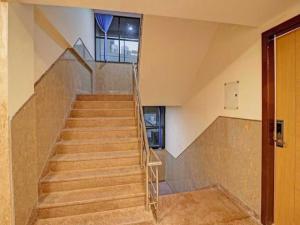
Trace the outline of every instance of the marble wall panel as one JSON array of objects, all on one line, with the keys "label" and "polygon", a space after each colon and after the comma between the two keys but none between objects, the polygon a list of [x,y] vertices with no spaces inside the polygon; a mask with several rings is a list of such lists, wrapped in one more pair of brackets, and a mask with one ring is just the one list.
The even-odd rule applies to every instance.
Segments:
[{"label": "marble wall panel", "polygon": [[45,74],[41,78],[35,85],[35,93],[20,109],[11,120],[11,140],[12,162],[12,177],[14,185],[13,193],[14,197],[15,217],[16,225],[26,225],[34,213],[34,209],[38,199],[38,186],[39,180],[45,170],[49,158],[53,152],[53,147],[56,142],[61,130],[64,126],[65,120],[69,113],[73,102],[77,94],[91,92],[91,74],[76,58],[68,49]]},{"label": "marble wall panel", "polygon": [[119,94],[131,94],[132,92],[132,81],[133,83],[132,74],[132,65],[130,64],[114,63],[96,63],[95,82],[95,91],[96,93]]},{"label": "marble wall panel", "polygon": [[174,191],[178,192],[191,191],[207,186],[219,184],[240,200],[258,215],[260,214],[261,188],[261,122],[257,121],[222,117],[218,117],[204,133],[203,133],[176,159],[169,154],[166,157],[166,180]]}]

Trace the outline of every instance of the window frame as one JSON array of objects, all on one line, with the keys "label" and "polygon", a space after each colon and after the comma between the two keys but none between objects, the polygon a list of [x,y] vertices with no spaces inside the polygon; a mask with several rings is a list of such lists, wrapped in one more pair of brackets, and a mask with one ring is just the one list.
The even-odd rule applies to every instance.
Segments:
[{"label": "window frame", "polygon": [[[165,145],[166,129],[165,123],[166,111],[166,107],[164,106],[145,106],[143,107],[144,115],[146,114],[144,109],[147,107],[154,107],[158,108],[159,114],[159,123],[158,125],[148,126],[147,127],[146,120],[144,121],[146,130],[146,132],[150,129],[155,129],[162,130],[162,133],[158,132],[160,133],[159,139],[161,139],[161,143],[159,143],[159,146],[148,146],[153,149],[165,149]],[[163,120],[163,125],[162,123]],[[150,143],[148,144],[150,145]]]},{"label": "window frame", "polygon": [[[94,35],[95,57],[95,62],[114,63],[116,63],[121,64],[119,63],[128,64],[132,64],[132,62],[126,62],[125,59],[125,47],[124,50],[124,61],[121,61],[121,41],[128,41],[137,42],[138,44],[138,53],[140,48],[139,44],[140,36],[141,18],[130,17],[122,16],[113,16],[114,18],[118,18],[118,37],[107,37],[107,40],[114,40],[119,42],[119,55],[118,53],[119,58],[118,61],[107,61],[101,60],[101,43],[99,48],[100,54],[100,59],[97,60],[97,39],[103,39],[104,41],[105,37],[103,36],[97,36],[97,22],[95,17],[94,19]],[[121,39],[120,32],[120,20],[121,18],[126,19],[126,18],[131,19],[138,19],[139,21],[139,37],[138,39],[122,38]],[[137,57],[137,62],[138,60],[138,55]]]}]

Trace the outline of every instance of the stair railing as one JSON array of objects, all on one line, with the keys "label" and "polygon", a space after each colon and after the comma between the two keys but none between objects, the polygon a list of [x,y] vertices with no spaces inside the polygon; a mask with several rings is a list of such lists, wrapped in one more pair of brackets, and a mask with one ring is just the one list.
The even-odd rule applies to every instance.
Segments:
[{"label": "stair railing", "polygon": [[133,75],[133,94],[135,102],[135,113],[137,120],[138,132],[140,152],[140,161],[141,167],[145,169],[146,175],[145,183],[146,193],[146,210],[151,209],[157,221],[158,218],[159,196],[159,172],[158,168],[162,165],[162,163],[156,152],[152,149],[149,146],[145,124],[144,119],[144,115],[142,106],[139,88],[138,71],[137,65],[133,63],[132,67]]}]

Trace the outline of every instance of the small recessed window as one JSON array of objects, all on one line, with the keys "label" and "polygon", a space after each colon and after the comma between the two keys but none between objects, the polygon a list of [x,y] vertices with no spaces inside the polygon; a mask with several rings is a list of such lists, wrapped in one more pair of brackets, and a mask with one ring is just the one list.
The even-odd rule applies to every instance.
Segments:
[{"label": "small recessed window", "polygon": [[147,106],[143,108],[144,113],[144,117],[149,145],[149,146],[154,149],[164,149],[165,147],[165,107],[163,106]]}]

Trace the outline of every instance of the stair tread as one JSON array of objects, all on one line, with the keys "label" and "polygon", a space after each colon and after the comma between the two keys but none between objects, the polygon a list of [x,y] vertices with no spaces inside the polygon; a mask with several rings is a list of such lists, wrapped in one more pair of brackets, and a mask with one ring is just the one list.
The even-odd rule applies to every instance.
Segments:
[{"label": "stair tread", "polygon": [[102,212],[92,213],[77,215],[69,216],[58,218],[42,219],[38,220],[37,225],[77,225],[88,225],[86,224],[93,225],[120,225],[147,224],[152,225],[154,220],[151,211],[146,211],[144,206],[136,206],[138,207],[133,207],[121,209],[111,210]]},{"label": "stair tread", "polygon": [[136,138],[111,138],[91,139],[73,140],[62,140],[58,142],[57,143],[57,144],[70,145],[95,145],[100,144],[98,145],[105,144],[121,143],[136,142],[139,140],[136,136]]},{"label": "stair tread", "polygon": [[126,130],[135,130],[138,128],[135,126],[123,126],[125,127],[121,126],[118,126],[114,127],[82,127],[76,128],[78,127],[74,128],[65,128],[61,131],[80,131],[84,132],[97,131],[116,131],[123,130],[121,131]]},{"label": "stair tread", "polygon": [[93,160],[104,159],[123,158],[128,158],[135,157],[139,156],[139,151],[137,150],[133,150],[129,151],[119,151],[99,152],[80,153],[62,154],[57,154],[53,156],[50,160],[51,162],[55,162],[76,161],[84,161]]},{"label": "stair tread", "polygon": [[135,109],[131,108],[119,108],[121,109],[117,108],[119,109],[112,108],[108,109],[102,108],[104,109],[95,108],[81,109],[73,108],[72,111],[128,111],[128,110],[132,111]]},{"label": "stair tread", "polygon": [[111,103],[109,102],[118,103],[116,102],[125,103],[132,103],[135,101],[133,100],[78,100],[78,98],[75,102],[76,103],[78,102],[83,103],[87,102],[88,103],[93,102],[98,103],[96,102],[107,103]]},{"label": "stair tread", "polygon": [[70,117],[66,119],[69,120],[76,121],[89,120],[122,120],[135,119],[135,117],[117,117],[114,116],[110,117]]},{"label": "stair tread", "polygon": [[121,199],[127,198],[140,197],[145,195],[145,189],[143,183],[137,183],[133,184],[119,185],[105,187],[86,189],[68,191],[56,192],[51,193],[42,195],[39,201],[38,207],[39,209],[44,208],[49,208],[63,206],[89,203],[94,202]]},{"label": "stair tread", "polygon": [[57,143],[57,144],[70,145],[81,145],[102,144],[119,143],[137,142],[139,139],[136,137],[130,138],[132,137],[127,137],[125,138],[104,138],[92,139],[74,140],[62,140],[58,142]]},{"label": "stair tread", "polygon": [[43,178],[41,180],[42,183],[53,182],[70,181],[86,179],[104,177],[123,176],[130,175],[141,174],[144,172],[143,171],[138,164],[137,166],[126,166],[122,167],[104,168],[99,169],[79,170],[63,172],[51,172]]}]

